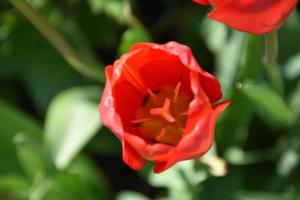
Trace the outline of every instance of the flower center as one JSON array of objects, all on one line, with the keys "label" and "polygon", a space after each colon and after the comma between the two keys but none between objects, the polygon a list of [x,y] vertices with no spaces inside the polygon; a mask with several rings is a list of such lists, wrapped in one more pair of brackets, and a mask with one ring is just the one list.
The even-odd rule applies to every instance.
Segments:
[{"label": "flower center", "polygon": [[172,123],[176,121],[176,119],[171,115],[170,110],[171,100],[168,98],[166,98],[164,102],[163,107],[159,108],[156,108],[150,109],[150,114],[155,115],[160,115],[168,122]]},{"label": "flower center", "polygon": [[181,88],[181,81],[174,87],[165,87],[158,91],[154,92],[147,88],[148,93],[143,102],[137,114],[137,119],[131,122],[139,129],[143,136],[149,139],[155,143],[162,143],[172,145],[176,145],[180,140],[184,131],[185,125],[187,120],[188,108],[191,99]]}]

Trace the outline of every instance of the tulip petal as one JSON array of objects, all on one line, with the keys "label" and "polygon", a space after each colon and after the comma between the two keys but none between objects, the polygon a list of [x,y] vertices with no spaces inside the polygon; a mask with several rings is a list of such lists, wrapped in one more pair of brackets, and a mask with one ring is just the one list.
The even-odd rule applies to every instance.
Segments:
[{"label": "tulip petal", "polygon": [[214,103],[222,98],[221,86],[216,78],[201,68],[195,59],[192,52],[190,48],[184,45],[180,44],[176,42],[170,42],[165,45],[165,47],[166,51],[171,52],[179,57],[182,63],[186,65],[187,68],[200,74],[200,79],[201,85],[206,94],[212,103]]},{"label": "tulip petal", "polygon": [[221,86],[218,80],[213,76],[210,73],[206,72],[202,72],[201,75],[201,80],[200,78],[201,85],[207,96],[209,97],[210,101],[212,104],[216,102],[221,99],[223,95],[222,96]]},{"label": "tulip petal", "polygon": [[133,124],[132,123],[132,121],[136,119],[136,114],[144,98],[144,95],[139,92],[129,81],[125,80],[119,80],[114,86],[112,90],[113,90],[114,102],[115,109],[118,114],[121,118],[121,123],[122,121],[124,131],[126,131],[127,125]]},{"label": "tulip petal", "polygon": [[123,141],[122,144],[123,157],[123,161],[130,167],[135,170],[139,170],[143,168],[147,161],[138,154],[126,141]]},{"label": "tulip petal", "polygon": [[210,5],[210,2],[207,0],[193,0],[194,2],[204,5]]},{"label": "tulip petal", "polygon": [[[148,94],[148,88],[152,91],[158,90],[166,86],[175,86],[182,78],[188,74],[188,70],[185,65],[181,63],[178,59],[178,57],[167,52],[159,47],[164,45],[159,45],[151,43],[137,43],[131,47],[129,54],[132,54],[128,57],[122,56],[118,65],[118,71],[123,71],[121,72],[125,79],[132,83],[137,88],[141,91],[141,93]],[[129,70],[130,68],[130,73],[123,73]]]},{"label": "tulip petal", "polygon": [[187,68],[200,74],[200,76],[202,87],[212,103],[214,103],[222,98],[221,86],[216,78],[207,72],[204,71],[199,65],[195,59],[191,50],[188,46],[180,44],[176,42],[172,41],[167,43],[168,44],[160,45],[152,43],[138,43],[134,45],[131,47],[131,51],[134,51],[140,49],[149,48],[160,49],[164,51],[169,54],[172,54],[178,57],[180,60]]},{"label": "tulip petal", "polygon": [[[123,160],[127,165],[136,170],[140,170],[146,163],[149,160],[154,162],[154,171],[158,173],[168,168],[181,160],[189,159],[200,156],[208,150],[213,140],[215,123],[218,116],[228,105],[226,102],[219,104],[214,108],[211,106],[222,97],[220,85],[216,78],[202,69],[198,64],[189,48],[176,42],[170,42],[163,45],[151,43],[139,43],[133,46],[129,52],[125,54],[111,66],[106,68],[106,74],[107,80],[101,102],[99,106],[99,110],[103,123],[119,138],[122,143],[123,151]],[[146,123],[152,117],[145,115],[140,115],[144,110],[150,109],[150,114],[152,109],[155,120],[163,120],[165,125],[164,129],[144,126],[138,123]],[[149,106],[144,103],[160,94],[162,95],[158,98],[166,98],[163,105],[155,105],[160,102],[153,102]],[[156,116],[159,108],[164,108],[164,119],[159,119],[162,117]],[[183,110],[174,110],[174,106],[183,108]],[[184,94],[186,98],[181,98],[180,94]],[[146,135],[144,130],[148,130]],[[180,103],[179,99],[184,100]],[[184,113],[183,117],[180,113]]]},{"label": "tulip petal", "polygon": [[146,142],[146,141],[141,138],[137,136],[132,134],[126,133],[124,136],[124,140],[129,144],[131,145],[133,149],[134,149],[144,158],[151,160],[156,159],[156,157],[163,156],[167,156],[169,153],[173,148],[172,146],[160,143],[153,144],[147,143]]},{"label": "tulip petal", "polygon": [[172,152],[167,160],[164,156],[154,161],[154,172],[159,173],[165,170],[173,165],[177,162],[190,159],[201,156],[208,151],[213,142],[215,125],[217,119],[220,113],[221,113],[227,108],[230,103],[231,102],[227,101],[219,104],[209,113],[199,120],[195,127],[193,131],[188,134],[189,135],[184,136],[176,148]]},{"label": "tulip petal", "polygon": [[124,131],[122,125],[120,116],[117,113],[114,104],[114,98],[112,94],[112,82],[113,66],[109,66],[105,68],[106,78],[107,76],[106,84],[103,93],[102,98],[99,105],[99,111],[101,118],[102,123],[115,133],[118,138],[121,139]]},{"label": "tulip petal", "polygon": [[215,124],[219,115],[229,106],[230,102],[231,101],[227,101],[220,103],[215,106],[210,113],[208,113],[204,116],[203,116],[202,120],[199,120],[194,129],[194,130],[187,135],[182,140],[177,147],[181,150],[179,151],[187,152],[185,160],[186,159],[188,159],[192,157],[199,156],[200,156],[207,151],[210,147],[214,138],[214,134]]},{"label": "tulip petal", "polygon": [[232,27],[238,30],[245,32],[249,32],[255,34],[265,34],[273,31],[280,27],[295,7],[297,3],[297,0],[247,0],[228,0],[220,2],[215,8],[208,16],[214,20],[219,21]]}]

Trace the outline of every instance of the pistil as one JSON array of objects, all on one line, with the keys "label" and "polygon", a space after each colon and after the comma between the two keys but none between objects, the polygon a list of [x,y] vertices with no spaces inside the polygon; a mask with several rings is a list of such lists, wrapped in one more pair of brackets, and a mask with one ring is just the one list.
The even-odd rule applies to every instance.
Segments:
[{"label": "pistil", "polygon": [[173,123],[177,120],[171,115],[170,111],[171,101],[169,98],[166,98],[164,102],[163,107],[159,108],[156,108],[150,109],[150,114],[155,115],[160,115],[167,121],[171,123]]},{"label": "pistil", "polygon": [[154,142],[160,142],[171,145],[176,145],[179,141],[184,131],[185,124],[187,119],[189,99],[186,95],[182,89],[182,82],[180,81],[173,87],[166,87],[154,93],[150,88],[146,89],[147,95],[141,105],[141,108],[137,114],[137,119],[130,122],[135,125],[134,126],[138,128],[144,136]]}]

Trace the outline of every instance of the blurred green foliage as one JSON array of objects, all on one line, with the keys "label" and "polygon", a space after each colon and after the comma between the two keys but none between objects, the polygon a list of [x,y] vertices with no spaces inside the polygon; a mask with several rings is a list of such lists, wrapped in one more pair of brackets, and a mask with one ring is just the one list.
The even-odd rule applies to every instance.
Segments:
[{"label": "blurred green foliage", "polygon": [[[233,200],[295,200],[300,198],[300,168],[299,164],[300,148],[300,17],[297,9],[279,32],[279,63],[284,85],[283,94],[273,90],[272,75],[263,62],[264,54],[264,37],[245,34],[231,30],[219,23],[212,21],[205,16],[209,8],[196,5],[192,1],[176,0],[169,1],[153,0],[63,0],[27,0],[28,4],[34,9],[29,14],[39,13],[47,27],[57,33],[71,50],[71,58],[68,50],[56,46],[45,34],[41,34],[10,2],[25,2],[22,0],[1,0],[0,5],[0,184],[0,199],[9,200],[47,200],[106,199],[129,200],[166,199]],[[119,142],[106,128],[102,127],[97,112],[97,108],[103,86],[104,66],[112,63],[134,43],[140,41],[151,41],[162,43],[174,40],[189,45],[203,68],[215,74],[221,82],[225,99],[231,99],[232,103],[219,120],[216,130],[216,141],[214,147],[206,156],[216,158],[211,166],[200,159],[180,163],[162,174],[152,174],[150,164],[141,172],[132,172],[121,161],[121,148]],[[227,163],[225,176],[216,176],[210,167],[220,167],[225,170],[222,164]],[[72,60],[73,55],[83,64],[83,71]],[[95,73],[85,73],[85,66]]]}]

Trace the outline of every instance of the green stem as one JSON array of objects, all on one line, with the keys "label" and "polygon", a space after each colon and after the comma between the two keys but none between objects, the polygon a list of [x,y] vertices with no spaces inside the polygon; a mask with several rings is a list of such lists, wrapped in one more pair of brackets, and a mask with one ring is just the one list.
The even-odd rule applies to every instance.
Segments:
[{"label": "green stem", "polygon": [[266,51],[265,60],[266,71],[267,71],[272,88],[279,94],[283,96],[284,92],[284,85],[282,77],[281,71],[278,64],[277,65],[278,53],[278,36],[276,31],[266,34],[265,39],[266,43],[265,44],[266,49],[264,50]]},{"label": "green stem", "polygon": [[265,36],[266,38],[266,63],[267,65],[271,65],[276,64],[278,56],[278,35],[276,31],[270,33]]},{"label": "green stem", "polygon": [[47,21],[38,13],[24,0],[9,0],[9,2],[25,16],[41,33],[57,50],[68,63],[76,70],[87,77],[95,80],[104,81],[104,78],[101,76],[102,74],[99,66],[99,70],[94,69],[90,64],[84,62],[62,35],[49,25]]}]

